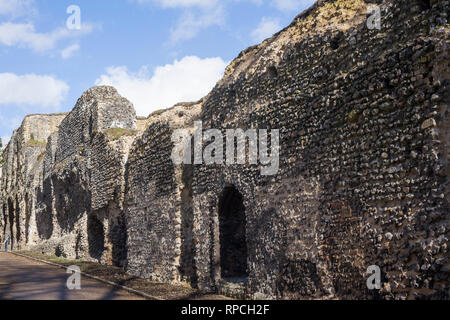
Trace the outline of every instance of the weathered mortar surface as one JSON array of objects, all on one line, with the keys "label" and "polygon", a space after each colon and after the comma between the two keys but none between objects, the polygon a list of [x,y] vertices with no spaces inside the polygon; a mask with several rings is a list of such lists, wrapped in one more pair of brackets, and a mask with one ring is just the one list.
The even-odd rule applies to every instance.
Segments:
[{"label": "weathered mortar surface", "polygon": [[[231,166],[195,166],[193,176],[195,266],[200,287],[207,289],[221,287],[218,201],[225,187],[233,184],[244,198],[248,255],[248,293],[254,297],[285,298],[363,298],[378,297],[398,299],[431,297],[449,299],[449,277],[448,245],[449,233],[448,182],[448,136],[449,68],[447,15],[450,1],[371,1],[382,5],[382,29],[369,30],[365,24],[368,1],[320,1],[310,10],[296,19],[292,25],[262,44],[246,51],[230,65],[224,78],[206,98],[202,110],[203,128],[264,128],[281,130],[280,172],[274,177],[261,177],[259,167]],[[367,291],[365,270],[371,265],[377,265],[382,269],[384,288],[378,293]]]},{"label": "weathered mortar surface", "polygon": [[[214,290],[257,298],[382,298],[386,299],[449,298],[449,212],[448,203],[449,147],[448,0],[378,1],[339,0],[320,1],[295,19],[291,25],[260,45],[245,50],[228,68],[224,77],[207,97],[196,103],[184,104],[137,119],[132,105],[110,87],[96,87],[85,92],[69,115],[50,125],[51,120],[38,124],[49,129],[33,131],[25,125],[16,131],[5,151],[6,162],[2,170],[1,200],[3,213],[0,237],[12,232],[20,248],[37,244],[42,251],[121,265],[131,274],[168,282],[186,281],[204,290]],[[193,130],[195,119],[202,119],[204,129],[251,128],[280,130],[280,170],[276,176],[261,177],[260,166],[174,165],[170,157],[174,146],[171,137],[176,128]],[[233,207],[230,221],[237,227],[227,235],[245,233],[246,257],[239,256],[244,250],[236,250],[233,257],[247,265],[248,280],[236,284],[222,278],[221,241],[224,231],[222,214],[228,198],[241,203]],[[371,265],[378,265],[384,274],[382,291],[367,291],[365,270]],[[370,3],[381,4],[382,29],[369,30],[366,26],[367,8]],[[226,191],[231,189],[238,193],[231,197]]]},{"label": "weathered mortar surface", "polygon": [[172,162],[171,155],[174,145],[171,139],[173,131],[179,128],[194,130],[194,122],[199,116],[201,109],[201,102],[194,104],[179,104],[168,110],[154,113],[149,116],[147,120],[148,127],[142,135],[136,139],[132,146],[127,166],[127,178],[126,207],[125,214],[128,239],[127,244],[128,260],[127,271],[131,274],[156,280],[169,282],[192,281],[193,274],[192,265],[192,241],[187,234],[192,227],[187,220],[191,208],[184,202],[190,193],[186,188],[182,165],[178,166]]},{"label": "weathered mortar surface", "polygon": [[147,124],[147,118],[145,117],[137,117],[137,121],[136,126],[137,124],[137,129],[140,133],[141,132],[145,131]]}]

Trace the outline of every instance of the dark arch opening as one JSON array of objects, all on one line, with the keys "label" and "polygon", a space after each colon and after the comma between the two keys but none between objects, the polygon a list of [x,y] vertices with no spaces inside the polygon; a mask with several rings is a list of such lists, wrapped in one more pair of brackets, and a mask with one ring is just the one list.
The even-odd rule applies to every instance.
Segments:
[{"label": "dark arch opening", "polygon": [[5,230],[7,223],[7,208],[6,204],[3,204],[3,212],[2,210],[3,216],[2,215],[3,219],[3,228],[4,228],[3,232],[5,233],[6,232],[6,228]]},{"label": "dark arch opening", "polygon": [[125,216],[122,211],[120,214],[111,225],[108,236],[109,240],[112,245],[112,251],[111,249],[112,257],[112,263],[114,266],[123,267],[125,266],[127,255],[127,233]]},{"label": "dark arch opening", "polygon": [[336,50],[339,49],[341,43],[343,39],[343,35],[342,32],[339,32],[338,34],[333,37],[330,41],[330,46],[332,50]]},{"label": "dark arch opening", "polygon": [[[7,208],[6,204],[3,204],[2,209],[2,230],[3,228],[2,232],[4,236],[6,236],[7,228]],[[2,239],[2,243],[0,244],[3,244],[3,241],[6,239]]]},{"label": "dark arch opening", "polygon": [[16,237],[17,243],[18,245],[21,239],[21,222],[20,207],[18,198],[16,197],[15,216],[16,222]]},{"label": "dark arch opening", "polygon": [[8,218],[9,230],[5,233],[10,234],[10,248],[13,249],[14,245],[14,206],[13,201],[12,199],[8,199]]},{"label": "dark arch opening", "polygon": [[88,240],[89,252],[90,256],[100,262],[101,258],[103,254],[105,242],[105,235],[103,223],[101,222],[95,214],[90,214],[88,218],[87,229],[88,227]]},{"label": "dark arch opening", "polygon": [[[44,179],[42,188],[38,188],[36,197],[36,202],[41,204],[40,210],[36,210],[36,226],[39,238],[46,240],[50,239],[53,233],[53,213],[54,207],[53,198],[48,195],[52,195],[52,185],[50,179]],[[54,196],[57,197],[57,195]]]},{"label": "dark arch opening", "polygon": [[[193,173],[193,166],[186,163],[183,167],[182,179],[183,183],[183,188],[181,194],[181,217],[182,221],[181,230],[181,238],[182,242],[181,247],[181,259],[180,272],[185,281],[190,282],[192,286],[196,287],[198,283],[195,257],[194,230],[194,220],[193,197],[192,187]],[[192,154],[194,143],[191,143],[191,156]]]},{"label": "dark arch opening", "polygon": [[268,74],[270,78],[277,78],[278,76],[278,71],[276,67],[274,66],[269,66],[267,70]]},{"label": "dark arch opening", "polygon": [[418,2],[420,9],[425,11],[426,10],[432,9],[431,8],[431,4],[430,0],[419,0]]},{"label": "dark arch opening", "polygon": [[248,278],[247,265],[246,223],[245,208],[243,202],[243,198],[239,191],[234,186],[226,187],[219,200],[219,220],[220,242],[220,254],[221,278]]},{"label": "dark arch opening", "polygon": [[28,244],[29,240],[29,227],[31,216],[31,207],[29,194],[27,193],[25,196],[25,243]]}]

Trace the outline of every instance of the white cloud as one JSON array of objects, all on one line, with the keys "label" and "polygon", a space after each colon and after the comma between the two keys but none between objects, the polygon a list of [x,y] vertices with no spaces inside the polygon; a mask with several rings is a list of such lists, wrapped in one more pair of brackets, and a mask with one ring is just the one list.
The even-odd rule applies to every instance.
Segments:
[{"label": "white cloud", "polygon": [[[221,26],[225,24],[225,7],[228,1],[243,1],[241,0],[175,0],[129,0],[139,4],[153,4],[165,9],[182,9],[183,11],[179,18],[177,23],[170,31],[170,44],[174,44],[183,41],[192,39],[202,30],[212,26]],[[253,1],[261,1],[259,0],[250,0]]]},{"label": "white cloud", "polygon": [[[76,39],[83,35],[90,33],[96,28],[100,26],[87,22],[83,22],[80,30],[70,30],[64,26],[52,30],[48,32],[41,32],[37,31],[33,22],[35,16],[38,12],[36,5],[35,0],[0,0],[0,16],[5,16],[5,20],[0,22],[0,44],[5,46],[31,49],[35,52],[42,53],[56,49],[59,43],[65,40],[72,39]],[[76,51],[80,49],[73,45],[63,50],[59,49],[63,59],[67,59]],[[22,17],[21,21],[16,21],[18,17]]]},{"label": "white cloud", "polygon": [[82,26],[81,30],[71,30],[64,28],[58,28],[48,33],[39,33],[35,31],[35,26],[31,23],[15,23],[7,22],[0,25],[0,44],[7,46],[14,46],[31,49],[36,52],[43,52],[56,48],[57,42],[65,39],[77,37],[81,35],[89,33],[93,30],[93,25],[85,23]]},{"label": "white cloud", "polygon": [[306,8],[310,6],[316,2],[316,0],[273,0],[273,5],[278,9],[282,11],[297,11],[301,9],[302,8]]},{"label": "white cloud", "polygon": [[67,59],[72,57],[74,54],[76,52],[80,50],[80,47],[78,43],[71,45],[67,47],[61,51],[61,56],[63,59]]},{"label": "white cloud", "polygon": [[6,15],[15,18],[15,17],[27,15],[32,14],[35,12],[34,5],[34,0],[0,0],[0,15]]},{"label": "white cloud", "polygon": [[29,105],[40,106],[53,109],[60,105],[69,91],[69,87],[65,82],[48,75],[38,75],[34,74],[18,75],[11,73],[0,73],[0,105],[8,105],[12,104],[19,105]]},{"label": "white cloud", "polygon": [[[299,11],[313,4],[316,0],[219,0],[128,0],[139,4],[152,4],[164,8],[178,8],[184,10],[179,19],[177,24],[171,29],[170,40],[171,45],[179,42],[192,39],[202,30],[214,26],[225,26],[226,22],[226,14],[229,6],[241,2],[249,2],[260,7],[264,3],[271,5],[281,11]],[[253,40],[259,42],[267,37],[280,30],[281,26],[279,21],[274,19],[266,19],[252,35]]]},{"label": "white cloud", "polygon": [[179,102],[192,101],[196,101],[209,93],[216,83],[222,76],[227,63],[220,58],[209,58],[203,59],[193,56],[189,56],[179,60],[175,60],[173,64],[157,67],[151,77],[147,72],[146,68],[142,68],[138,73],[130,73],[126,67],[111,67],[107,69],[107,74],[102,76],[96,80],[96,85],[111,85],[117,88],[120,94],[129,99],[134,105],[138,115],[145,116],[156,110],[170,107]]},{"label": "white cloud", "polygon": [[278,19],[263,17],[260,23],[256,29],[252,31],[251,36],[254,42],[260,42],[267,38],[268,38],[282,29],[280,22]]},{"label": "white cloud", "polygon": [[225,24],[224,9],[220,4],[216,7],[211,9],[204,10],[196,15],[194,12],[190,11],[185,12],[180,18],[176,27],[171,29],[171,43],[173,44],[181,41],[188,40],[193,38],[203,29],[207,28],[211,26],[219,26]]}]

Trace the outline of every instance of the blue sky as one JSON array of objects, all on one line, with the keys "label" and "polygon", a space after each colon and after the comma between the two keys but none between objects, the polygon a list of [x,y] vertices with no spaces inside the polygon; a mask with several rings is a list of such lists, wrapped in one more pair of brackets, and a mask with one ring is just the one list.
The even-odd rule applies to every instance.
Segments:
[{"label": "blue sky", "polygon": [[[138,115],[145,116],[158,109],[171,107],[175,102],[196,100],[207,94],[222,75],[226,65],[244,49],[265,39],[289,24],[296,15],[314,3],[313,0],[78,0],[0,0],[0,136],[5,143],[26,114],[70,111],[83,91],[95,85],[103,84],[114,85],[120,93],[134,103]],[[66,12],[70,5],[79,6],[81,23],[76,31],[67,27],[67,20],[72,21],[74,11]]]}]

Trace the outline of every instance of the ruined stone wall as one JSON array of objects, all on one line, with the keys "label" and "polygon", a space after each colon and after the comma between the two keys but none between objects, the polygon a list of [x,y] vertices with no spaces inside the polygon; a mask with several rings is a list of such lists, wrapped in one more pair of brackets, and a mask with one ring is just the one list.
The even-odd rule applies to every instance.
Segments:
[{"label": "ruined stone wall", "polygon": [[2,169],[1,182],[0,204],[2,212],[1,222],[0,242],[3,242],[7,235],[11,235],[13,249],[18,249],[38,243],[37,227],[33,208],[37,201],[35,191],[42,169],[48,135],[57,130],[59,125],[64,118],[66,114],[54,114],[52,115],[30,115],[25,118],[20,126],[13,134],[10,141],[3,151],[4,164]]},{"label": "ruined stone wall", "polygon": [[128,151],[136,133],[136,116],[132,104],[122,97],[111,87],[97,87],[87,90],[78,101],[75,107],[62,122],[58,132],[50,137],[44,163],[43,181],[39,191],[40,198],[37,218],[41,239],[45,240],[40,246],[43,252],[52,253],[71,258],[80,258],[91,259],[104,263],[123,265],[126,253],[125,242],[125,226],[122,207],[124,188],[125,163],[127,159]]},{"label": "ruined stone wall", "polygon": [[[449,8],[449,1],[377,1],[381,6],[382,27],[370,31],[366,24],[368,1],[321,1],[297,18],[291,26],[260,45],[249,49],[230,65],[225,77],[205,100],[202,112],[203,128],[239,128],[280,129],[280,170],[276,176],[261,177],[259,166],[194,166],[193,184],[195,260],[199,286],[208,289],[222,287],[219,201],[226,187],[233,186],[242,196],[245,205],[248,279],[244,287],[252,297],[289,298],[335,297],[342,298],[420,298],[424,297],[449,298],[448,259],[449,222],[448,193],[448,104],[449,100],[448,53],[448,27],[445,13]],[[371,265],[379,265],[383,275],[382,291],[367,291],[365,270]]]},{"label": "ruined stone wall", "polygon": [[1,196],[2,214],[2,241],[9,234],[13,234],[13,249],[33,248],[42,252],[70,258],[80,258],[118,265],[124,265],[126,258],[126,235],[123,205],[125,182],[125,166],[128,156],[129,147],[137,135],[136,114],[131,103],[119,95],[113,87],[95,87],[85,92],[69,114],[45,115],[35,115],[26,117],[22,125],[14,134],[4,153],[5,163],[2,169],[2,192]]},{"label": "ruined stone wall", "polygon": [[189,221],[189,192],[186,188],[187,178],[187,166],[175,165],[172,161],[171,156],[174,145],[172,138],[173,131],[180,128],[190,128],[193,132],[194,121],[199,115],[201,108],[201,103],[192,105],[179,105],[167,111],[155,113],[148,118],[148,126],[144,133],[133,143],[127,165],[127,174],[126,209],[125,214],[128,238],[127,245],[128,260],[127,271],[132,274],[156,280],[168,282],[193,281],[192,258],[192,239],[188,237],[193,227]]},{"label": "ruined stone wall", "polygon": [[[448,298],[450,265],[448,260],[449,216],[448,198],[449,148],[448,0],[376,1],[350,0],[320,1],[296,18],[291,25],[261,44],[245,50],[227,69],[224,77],[207,97],[196,103],[182,104],[137,120],[133,106],[112,87],[96,87],[86,91],[68,115],[29,116],[14,134],[4,153],[6,162],[2,168],[0,201],[1,207],[0,239],[12,233],[15,249],[30,248],[70,258],[80,258],[123,266],[131,274],[165,282],[187,282],[204,290],[213,290],[240,297],[293,299],[300,298],[383,298],[387,299]],[[171,158],[175,145],[172,136],[176,129],[185,129],[192,135],[199,132],[195,120],[201,120],[203,129],[280,129],[280,166],[276,175],[261,175],[261,165],[175,165]],[[366,286],[367,267],[378,265],[382,272],[383,290],[369,291]],[[381,29],[368,29],[367,24],[369,4],[378,4],[381,9]],[[180,154],[190,150],[187,142]]]}]

